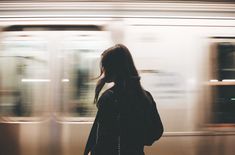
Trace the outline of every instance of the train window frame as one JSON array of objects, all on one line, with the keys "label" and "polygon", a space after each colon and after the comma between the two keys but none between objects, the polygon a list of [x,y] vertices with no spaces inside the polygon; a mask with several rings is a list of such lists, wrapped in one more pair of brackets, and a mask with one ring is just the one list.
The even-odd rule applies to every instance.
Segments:
[{"label": "train window frame", "polygon": [[[76,49],[77,50],[80,48],[85,50],[82,52],[88,52],[89,54],[89,50],[94,51],[93,58],[95,53],[98,54],[96,59],[100,60],[100,56],[102,52],[106,49],[111,46],[110,38],[111,36],[109,31],[70,31],[62,34],[64,39],[63,41],[66,41],[70,43],[68,45],[64,42],[64,43],[60,45],[64,47],[61,50],[61,57],[67,61],[68,62],[72,63],[72,61],[68,61],[68,54],[66,57],[66,52],[72,52]],[[57,110],[55,111],[56,119],[58,122],[65,123],[80,123],[93,122],[97,111],[96,105],[94,104],[93,103],[93,97],[92,98],[91,102],[89,102],[89,106],[92,106],[95,111],[93,111],[92,115],[84,115],[76,114],[72,111],[70,110],[71,106],[71,103],[74,102],[72,98],[68,98],[65,101],[63,98],[60,94],[61,92],[65,93],[64,86],[67,82],[61,82],[61,79],[69,79],[69,82],[73,82],[71,81],[71,77],[68,77],[68,74],[64,74],[68,65],[66,68],[64,60],[60,61],[58,61],[58,65],[62,65],[64,67],[58,67],[61,69],[57,72],[59,80],[56,80],[60,83],[58,83],[59,87],[56,96],[60,96],[59,101],[62,106],[64,106],[65,110],[60,110],[60,106],[57,106]],[[75,46],[71,44],[74,40],[75,42],[77,38],[79,42],[80,41],[85,41],[91,39],[93,43],[95,39],[97,44],[91,47],[90,47],[84,44],[83,44],[82,48],[78,46],[78,42]],[[99,68],[96,69],[98,69],[95,75],[92,76],[90,80],[91,80],[96,83],[98,79],[94,81],[94,78],[98,76],[99,74]],[[92,90],[92,97],[93,95],[94,97],[94,90]],[[68,47],[70,48],[66,48],[66,46]],[[96,66],[97,67],[100,65]],[[70,96],[71,97],[71,93]]]},{"label": "train window frame", "polygon": [[[235,46],[235,37],[210,37],[209,40],[209,64],[208,62],[209,68],[209,72],[207,81],[206,96],[207,100],[206,100],[208,104],[206,108],[210,112],[207,114],[207,127],[212,129],[225,130],[234,130],[235,125],[235,121],[233,120],[228,121],[229,119],[230,118],[226,118],[226,113],[230,113],[227,111],[218,111],[221,109],[227,109],[225,108],[221,108],[223,107],[220,102],[221,98],[225,100],[222,91],[225,91],[225,89],[235,89],[235,78],[233,74],[232,75],[232,80],[227,74],[226,76],[220,71],[225,69],[221,68],[221,64],[220,60],[219,55],[221,58],[221,54],[218,54],[219,52],[222,53],[220,49],[219,50],[219,46],[223,46],[229,45],[233,46],[232,52],[234,52]],[[235,57],[234,57],[232,61],[233,64],[235,61]],[[228,79],[225,78],[227,75]],[[227,104],[227,99],[226,102]]]},{"label": "train window frame", "polygon": [[[37,114],[35,113],[35,109],[31,109],[33,110],[32,113],[34,114],[27,116],[29,115],[15,115],[13,116],[12,114],[2,115],[1,113],[0,118],[0,122],[3,123],[27,123],[31,122],[38,123],[42,122],[47,121],[49,120],[48,113],[45,109],[49,108],[45,106],[41,106],[42,108],[40,114],[39,113]],[[2,48],[5,40],[6,42],[17,41],[15,42],[23,41],[40,41],[44,42],[43,37],[46,34],[41,34],[38,32],[29,32],[31,31],[25,32],[21,31],[17,31],[11,32],[13,31],[9,31],[5,32],[2,32],[1,37],[0,43],[1,45],[1,53],[4,53],[4,49]],[[48,46],[47,42],[45,42],[45,47],[47,50],[44,51],[48,51]],[[49,84],[47,85],[48,89],[50,89],[51,85]],[[28,79],[24,79],[22,76],[21,82]],[[50,65],[52,64],[48,64],[48,68],[49,70],[51,66]],[[47,59],[49,60],[50,58],[50,54],[49,54]],[[49,80],[51,78],[49,74],[48,75]],[[6,92],[3,89],[2,93]],[[40,49],[36,52],[38,52],[42,49]],[[48,103],[43,104],[44,105]]]}]

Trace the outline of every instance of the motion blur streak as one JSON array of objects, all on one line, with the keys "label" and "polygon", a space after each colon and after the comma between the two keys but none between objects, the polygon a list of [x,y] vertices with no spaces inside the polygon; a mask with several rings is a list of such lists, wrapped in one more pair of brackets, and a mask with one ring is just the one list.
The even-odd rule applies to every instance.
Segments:
[{"label": "motion blur streak", "polygon": [[[82,155],[90,129],[96,114],[96,107],[93,103],[95,85],[100,72],[100,54],[107,48],[117,43],[124,43],[131,51],[136,65],[139,70],[143,87],[153,94],[165,128],[165,132],[162,138],[152,146],[144,148],[147,155],[234,155],[235,149],[234,145],[235,141],[235,4],[230,1],[213,2],[209,0],[205,2],[187,1],[174,1],[170,2],[164,1],[113,1],[79,2],[66,0],[37,2],[33,1],[0,1],[0,155]],[[110,87],[114,84],[108,84],[106,88]]]}]

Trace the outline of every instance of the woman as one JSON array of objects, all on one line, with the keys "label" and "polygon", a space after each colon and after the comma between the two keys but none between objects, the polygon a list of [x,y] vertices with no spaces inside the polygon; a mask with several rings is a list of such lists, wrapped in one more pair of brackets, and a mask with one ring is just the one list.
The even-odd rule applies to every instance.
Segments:
[{"label": "woman", "polygon": [[[157,115],[156,116],[157,134],[156,140],[161,137],[163,130],[163,126],[157,111],[155,102],[149,92],[145,91],[141,86],[139,76],[128,48],[121,44],[117,44],[103,52],[101,60],[101,72],[100,77],[102,77],[97,83],[94,102],[97,104],[98,110],[96,117],[89,136],[85,150],[84,155],[92,154],[90,155],[144,155],[144,151],[145,139],[146,134],[144,134],[145,127],[144,120],[146,114],[144,109],[150,102]],[[103,93],[99,99],[98,98],[99,94],[105,83],[109,83],[110,82],[114,82],[114,86]]]}]

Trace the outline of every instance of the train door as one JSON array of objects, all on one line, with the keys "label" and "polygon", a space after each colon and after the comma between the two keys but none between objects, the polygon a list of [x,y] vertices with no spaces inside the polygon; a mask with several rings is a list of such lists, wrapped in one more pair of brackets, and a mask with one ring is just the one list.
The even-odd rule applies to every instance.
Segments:
[{"label": "train door", "polygon": [[62,155],[78,154],[82,154],[84,149],[85,145],[90,129],[93,120],[96,113],[96,107],[93,103],[96,80],[94,80],[100,73],[100,66],[99,62],[102,50],[103,51],[110,46],[110,36],[109,32],[99,31],[82,31],[78,32],[62,32],[63,39],[61,43],[60,54],[58,59],[58,82],[61,84],[58,84],[59,88],[57,94],[58,103],[57,110],[57,120],[61,127],[62,127],[61,131]]},{"label": "train door", "polygon": [[[41,124],[47,121],[47,116],[50,111],[52,81],[51,74],[51,65],[49,47],[49,40],[46,38],[45,33],[27,32],[5,32],[1,34],[0,70],[0,117],[1,135],[1,154],[24,154],[24,152],[28,152],[30,154],[35,154],[35,152],[39,152],[41,146],[39,144],[42,139],[39,137],[42,135],[41,130]],[[47,139],[47,134],[44,134],[45,139]]]},{"label": "train door", "polygon": [[1,153],[6,154],[22,154],[26,155],[53,154],[72,154],[76,151],[77,154],[82,154],[86,139],[88,133],[84,134],[84,132],[88,132],[97,108],[92,103],[94,97],[93,93],[95,81],[91,79],[99,75],[99,57],[102,51],[110,45],[108,32],[92,30],[62,31],[31,31],[9,32],[3,32],[1,40],[0,65],[0,117],[1,137]]}]

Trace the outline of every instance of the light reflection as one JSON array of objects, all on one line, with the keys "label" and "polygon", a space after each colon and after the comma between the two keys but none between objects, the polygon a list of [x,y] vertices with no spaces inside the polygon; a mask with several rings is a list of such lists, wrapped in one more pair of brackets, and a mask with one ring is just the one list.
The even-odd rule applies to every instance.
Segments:
[{"label": "light reflection", "polygon": [[69,79],[63,79],[60,81],[65,82],[69,82]]},{"label": "light reflection", "polygon": [[214,79],[210,80],[210,82],[218,82],[218,80],[217,79]]},{"label": "light reflection", "polygon": [[235,82],[235,79],[223,79],[222,82]]},{"label": "light reflection", "polygon": [[52,80],[48,79],[21,79],[21,82],[50,82]]}]

